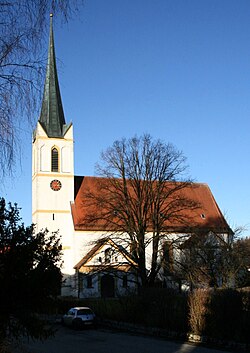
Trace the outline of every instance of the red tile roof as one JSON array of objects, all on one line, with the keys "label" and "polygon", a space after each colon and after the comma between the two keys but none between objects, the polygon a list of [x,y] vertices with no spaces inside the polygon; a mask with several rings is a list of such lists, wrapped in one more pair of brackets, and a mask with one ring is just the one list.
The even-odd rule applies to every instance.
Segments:
[{"label": "red tile roof", "polygon": [[[199,183],[193,183],[180,189],[174,193],[174,198],[182,197],[192,201],[197,205],[196,207],[183,209],[180,213],[182,217],[169,220],[165,222],[166,229],[173,232],[190,231],[193,229],[208,230],[212,230],[218,232],[229,232],[231,231],[210,190],[207,184]],[[107,229],[107,224],[105,220],[100,218],[93,223],[87,221],[90,214],[95,215],[98,211],[98,207],[92,202],[90,202],[88,194],[99,195],[100,191],[99,184],[108,183],[108,179],[95,177],[75,177],[75,200],[71,206],[73,219],[75,230],[89,231],[113,230],[115,229],[109,229],[110,224]],[[169,188],[176,188],[176,184],[180,186],[184,183],[166,182]],[[187,220],[184,226],[183,219]],[[104,196],[105,191],[101,191]],[[119,221],[117,218],[117,222],[119,225]]]}]

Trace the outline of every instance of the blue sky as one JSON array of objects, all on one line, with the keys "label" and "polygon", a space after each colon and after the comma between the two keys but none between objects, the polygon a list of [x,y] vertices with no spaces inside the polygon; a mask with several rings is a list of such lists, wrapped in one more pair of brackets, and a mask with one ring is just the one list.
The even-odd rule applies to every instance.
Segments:
[{"label": "blue sky", "polygon": [[[85,0],[85,5],[80,13],[79,19],[62,26],[59,21],[54,21],[54,34],[60,86],[66,120],[73,122],[75,143],[75,175],[94,175],[94,167],[100,156],[100,152],[112,144],[115,139],[140,135],[145,132],[166,142],[171,142],[187,156],[191,176],[195,181],[208,183],[221,209],[232,227],[239,225],[250,225],[250,189],[249,185],[250,163],[250,0]],[[3,196],[9,201],[16,201],[22,209],[21,214],[26,225],[31,222],[31,126],[24,131],[20,131],[20,139],[22,143],[22,160],[17,166],[15,176],[6,181],[2,191]],[[46,56],[47,42],[43,48]]]}]

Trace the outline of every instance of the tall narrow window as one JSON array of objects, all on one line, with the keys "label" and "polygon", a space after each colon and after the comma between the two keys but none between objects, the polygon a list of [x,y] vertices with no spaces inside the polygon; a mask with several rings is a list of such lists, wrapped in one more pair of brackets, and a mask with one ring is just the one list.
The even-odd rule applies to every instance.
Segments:
[{"label": "tall narrow window", "polygon": [[111,248],[109,248],[105,249],[105,253],[104,251],[105,257],[105,263],[111,263],[111,260],[112,252]]},{"label": "tall narrow window", "polygon": [[128,280],[127,275],[123,275],[122,282],[122,284],[123,288],[127,288],[128,286]]},{"label": "tall narrow window", "polygon": [[163,261],[162,263],[165,276],[166,275],[170,275],[173,271],[173,260],[174,262],[173,253],[173,244],[169,241],[165,241],[163,244]]},{"label": "tall narrow window", "polygon": [[59,156],[57,148],[53,147],[51,151],[51,171],[54,172],[58,172],[59,170]]},{"label": "tall narrow window", "polygon": [[88,275],[87,278],[87,288],[92,288],[93,286],[92,280],[92,276],[90,275]]}]

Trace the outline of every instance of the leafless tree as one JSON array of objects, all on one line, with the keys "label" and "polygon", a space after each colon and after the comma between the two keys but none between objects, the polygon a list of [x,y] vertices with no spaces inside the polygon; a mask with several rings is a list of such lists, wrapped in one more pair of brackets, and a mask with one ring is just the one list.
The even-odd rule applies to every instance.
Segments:
[{"label": "leafless tree", "polygon": [[[97,179],[94,189],[85,190],[83,197],[84,201],[85,215],[81,222],[98,228],[100,224],[102,229],[108,231],[110,237],[118,244],[120,243],[133,259],[132,267],[137,271],[141,285],[145,287],[154,285],[163,263],[162,248],[164,239],[178,226],[180,230],[188,225],[190,218],[188,210],[198,208],[199,205],[186,195],[185,190],[193,187],[191,179],[187,177],[186,157],[171,144],[166,144],[159,140],[153,140],[150,135],[146,134],[141,137],[134,137],[130,139],[124,139],[117,141],[101,155],[101,162],[97,166],[97,172],[101,177]],[[146,266],[150,260],[150,267]]]},{"label": "leafless tree", "polygon": [[41,53],[42,41],[49,23],[49,14],[50,12],[66,21],[74,15],[83,0],[60,1],[58,0],[8,0],[4,1],[0,1],[0,171],[0,177],[11,170],[17,154],[18,146],[18,136],[19,130],[30,117],[34,117],[37,113],[37,101],[39,101],[42,84],[43,70],[46,64],[43,56]]},{"label": "leafless tree", "polygon": [[233,256],[232,260],[233,264],[233,273],[237,287],[241,288],[242,287],[249,287],[250,285],[250,239],[249,237],[241,238],[236,238],[236,240],[233,245]]},{"label": "leafless tree", "polygon": [[250,262],[250,258],[249,243],[247,239],[240,239],[239,237],[242,232],[242,228],[238,228],[228,234],[220,234],[213,232],[209,232],[205,234],[196,233],[191,235],[189,239],[182,245],[180,260],[178,264],[179,275],[186,279],[192,286],[202,286],[218,288],[224,288],[241,286],[247,283],[247,277],[249,281],[249,277],[248,269]]}]

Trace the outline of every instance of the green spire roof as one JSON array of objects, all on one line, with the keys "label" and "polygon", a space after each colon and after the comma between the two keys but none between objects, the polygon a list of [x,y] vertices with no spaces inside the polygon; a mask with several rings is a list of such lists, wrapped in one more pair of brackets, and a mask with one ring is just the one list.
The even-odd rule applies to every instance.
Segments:
[{"label": "green spire roof", "polygon": [[46,76],[44,90],[41,113],[40,116],[39,121],[43,127],[49,137],[63,137],[68,127],[65,122],[65,121],[62,103],[59,86],[56,65],[54,42],[52,20],[52,13],[50,16],[50,33],[48,54],[48,58]]}]

